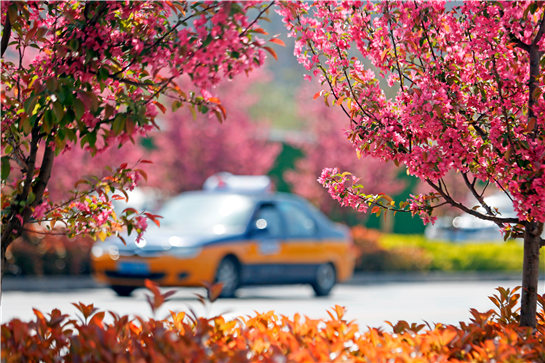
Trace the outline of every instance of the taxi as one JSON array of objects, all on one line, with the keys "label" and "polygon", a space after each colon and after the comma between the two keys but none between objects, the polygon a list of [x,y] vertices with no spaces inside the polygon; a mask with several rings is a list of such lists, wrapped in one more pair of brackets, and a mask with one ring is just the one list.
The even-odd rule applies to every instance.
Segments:
[{"label": "taxi", "polygon": [[346,226],[332,222],[306,200],[291,194],[270,192],[270,179],[265,176],[233,176],[229,174],[219,174],[208,179],[202,191],[186,192],[172,199],[157,213],[163,217],[160,228],[151,225],[140,242],[126,238],[127,246],[116,237],[95,244],[92,250],[92,264],[94,276],[99,282],[107,284],[120,296],[128,296],[137,288],[143,286],[146,278],[164,286],[202,286],[206,283],[219,282],[224,285],[220,297],[234,297],[238,287],[252,285],[283,284],[311,284],[316,296],[327,296],[336,283],[352,277],[355,260],[350,232]]}]

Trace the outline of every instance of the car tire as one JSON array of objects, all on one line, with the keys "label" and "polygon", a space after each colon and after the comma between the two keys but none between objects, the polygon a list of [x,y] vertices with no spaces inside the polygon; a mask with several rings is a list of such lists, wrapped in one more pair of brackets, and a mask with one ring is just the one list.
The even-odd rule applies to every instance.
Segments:
[{"label": "car tire", "polygon": [[334,266],[330,263],[319,265],[316,271],[315,281],[311,284],[316,296],[328,296],[330,293],[336,282],[336,272]]},{"label": "car tire", "polygon": [[221,292],[218,298],[231,298],[235,297],[236,290],[239,286],[240,280],[240,268],[238,262],[235,258],[231,257],[227,257],[222,260],[218,266],[216,273],[215,279],[215,283],[223,283],[223,287]]},{"label": "car tire", "polygon": [[131,296],[132,292],[138,287],[132,286],[127,286],[115,285],[110,286],[110,287],[118,296],[123,297],[127,297]]}]

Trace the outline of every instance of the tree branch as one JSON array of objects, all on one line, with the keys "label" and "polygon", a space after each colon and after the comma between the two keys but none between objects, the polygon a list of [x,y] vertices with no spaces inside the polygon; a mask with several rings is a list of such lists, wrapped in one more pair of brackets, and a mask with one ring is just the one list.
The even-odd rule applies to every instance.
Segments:
[{"label": "tree branch", "polygon": [[510,40],[519,48],[522,49],[527,52],[530,52],[530,46],[523,42],[515,36],[516,35],[510,32],[509,35]]},{"label": "tree branch", "polygon": [[3,27],[3,32],[1,40],[1,55],[2,59],[9,43],[9,39],[10,39],[12,25],[10,19],[9,12],[7,12],[6,15],[6,19],[5,23]]},{"label": "tree branch", "polygon": [[186,17],[186,18],[179,20],[176,25],[160,38],[150,45],[145,47],[144,49],[148,49],[152,48],[156,46],[160,43],[182,24],[188,20],[215,7],[215,5],[212,5],[191,15]]},{"label": "tree branch", "polygon": [[537,44],[541,39],[545,31],[545,11],[542,16],[543,16],[541,20],[538,32],[531,45],[534,46],[538,45]]},{"label": "tree branch", "polygon": [[275,4],[275,1],[272,1],[266,8],[262,10],[254,20],[248,26],[244,31],[239,34],[239,37],[242,37],[256,22],[260,19],[261,15],[267,11],[271,6]]},{"label": "tree branch", "polygon": [[42,198],[50,178],[54,159],[54,149],[47,145],[46,147],[40,168],[40,172],[38,176],[38,180],[34,186],[33,191],[35,195],[35,199],[31,205],[31,207],[35,207],[42,202]]},{"label": "tree branch", "polygon": [[477,193],[475,189],[475,185],[476,177],[473,182],[474,183],[470,183],[466,173],[462,173],[463,178],[465,183],[467,187],[471,192],[472,194],[486,211],[488,215],[493,216],[495,216],[490,206],[485,202],[483,197]]},{"label": "tree branch", "polygon": [[489,216],[475,211],[456,201],[451,197],[447,195],[436,185],[428,179],[424,180],[446,200],[450,205],[478,218],[484,220],[491,221],[499,225],[506,223],[512,224],[519,223],[519,220],[515,218],[504,218],[493,216]]}]

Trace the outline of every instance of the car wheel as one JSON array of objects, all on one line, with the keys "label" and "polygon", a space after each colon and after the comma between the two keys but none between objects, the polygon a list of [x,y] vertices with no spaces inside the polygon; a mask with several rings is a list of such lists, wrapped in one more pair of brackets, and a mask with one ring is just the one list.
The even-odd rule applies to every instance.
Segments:
[{"label": "car wheel", "polygon": [[123,297],[127,297],[131,296],[132,292],[138,287],[133,286],[129,286],[113,285],[114,286],[110,286],[113,291],[116,292],[117,295]]},{"label": "car wheel", "polygon": [[223,283],[223,287],[221,292],[219,296],[221,298],[231,298],[235,296],[235,292],[239,285],[239,266],[237,262],[234,258],[230,257],[225,257],[220,263],[217,270],[215,279],[215,283]]},{"label": "car wheel", "polygon": [[327,264],[323,264],[318,266],[314,282],[311,284],[314,290],[316,296],[325,296],[329,295],[332,289],[336,282],[336,274],[334,266],[329,263]]}]

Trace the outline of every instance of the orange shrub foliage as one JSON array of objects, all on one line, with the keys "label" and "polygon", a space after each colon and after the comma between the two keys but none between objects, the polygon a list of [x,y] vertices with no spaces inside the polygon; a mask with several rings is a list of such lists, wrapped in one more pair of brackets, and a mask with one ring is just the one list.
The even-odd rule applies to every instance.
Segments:
[{"label": "orange shrub foliage", "polygon": [[[228,321],[221,316],[210,318],[197,317],[191,314],[171,312],[171,317],[164,320],[147,320],[137,317],[133,319],[110,312],[114,322],[104,323],[105,312],[96,312],[92,305],[75,304],[83,315],[79,320],[71,320],[56,309],[46,316],[35,309],[36,320],[25,322],[15,319],[2,326],[2,362],[154,362],[259,362],[282,363],[323,362],[545,362],[545,335],[544,296],[540,297],[537,329],[519,328],[517,322],[518,314],[515,308],[520,296],[513,290],[498,288],[499,294],[491,298],[499,309],[482,313],[472,310],[472,321],[456,326],[438,324],[433,328],[401,321],[392,326],[393,332],[372,328],[362,333],[357,325],[344,319],[345,308],[337,306],[329,313],[331,320],[315,320],[295,315],[293,319],[270,312]],[[170,294],[161,295],[158,289],[152,289],[153,295],[149,300],[155,310]]]}]

